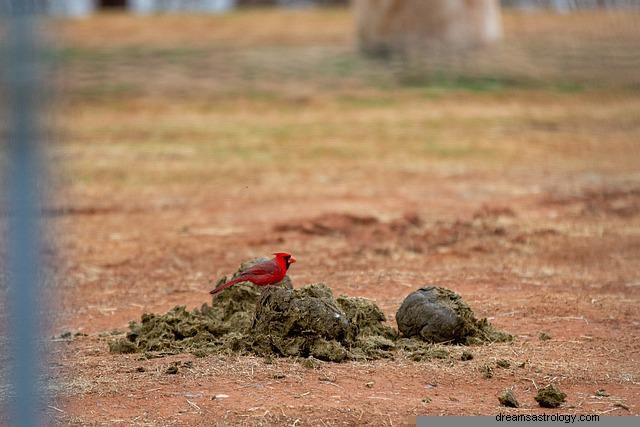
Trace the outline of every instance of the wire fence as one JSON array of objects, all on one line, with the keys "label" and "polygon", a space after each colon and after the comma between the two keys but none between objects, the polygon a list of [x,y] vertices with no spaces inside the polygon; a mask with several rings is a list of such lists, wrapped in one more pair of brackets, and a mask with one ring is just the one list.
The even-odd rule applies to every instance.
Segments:
[{"label": "wire fence", "polygon": [[23,426],[40,426],[43,406],[42,382],[43,314],[45,307],[40,297],[43,281],[41,255],[41,187],[40,176],[41,172],[39,120],[38,107],[43,99],[39,66],[42,57],[38,40],[37,15],[41,1],[11,1],[0,4],[0,18],[4,24],[0,48],[3,104],[2,111],[3,159],[2,182],[3,199],[1,217],[3,235],[0,239],[3,247],[1,287],[3,307],[2,311],[3,363],[1,398],[3,422],[8,425]]}]

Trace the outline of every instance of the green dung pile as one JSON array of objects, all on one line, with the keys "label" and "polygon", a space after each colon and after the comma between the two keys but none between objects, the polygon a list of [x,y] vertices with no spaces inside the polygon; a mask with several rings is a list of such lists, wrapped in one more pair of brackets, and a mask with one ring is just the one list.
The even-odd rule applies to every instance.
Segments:
[{"label": "green dung pile", "polygon": [[200,308],[189,311],[183,306],[177,306],[164,314],[143,314],[139,322],[131,322],[125,337],[110,343],[110,351],[115,353],[156,352],[170,354],[188,352],[201,356],[209,354],[243,350],[246,346],[255,310],[260,294],[256,287],[248,283],[241,283],[221,293],[212,305],[204,304]]},{"label": "green dung pile", "polygon": [[131,322],[126,336],[110,343],[110,350],[115,353],[130,353],[139,352],[167,354],[190,352],[198,356],[226,353],[255,354],[262,356],[308,357],[335,362],[392,357],[397,334],[394,329],[383,323],[386,319],[380,309],[372,302],[363,298],[333,297],[331,290],[323,284],[314,284],[296,290],[278,286],[268,287],[262,290],[248,283],[240,283],[219,294],[211,305],[203,304],[201,308],[189,311],[180,305],[164,314],[144,314],[139,322]]},{"label": "green dung pile", "polygon": [[[126,335],[110,343],[110,351],[116,353],[146,353],[148,357],[187,352],[200,356],[212,354],[252,354],[267,357],[277,356],[310,358],[335,362],[391,358],[400,352],[413,360],[446,359],[450,354],[449,348],[424,340],[422,336],[400,338],[398,332],[386,323],[385,315],[375,303],[367,299],[341,296],[336,299],[329,288],[321,283],[309,285],[299,289],[292,289],[290,279],[286,277],[280,284],[259,288],[247,282],[237,284],[216,295],[211,303],[189,311],[180,305],[164,314],[144,314],[139,322],[131,322]],[[256,261],[252,260],[242,265],[239,271]],[[224,276],[217,284],[225,283],[229,278]],[[482,334],[473,334],[478,340],[483,341]]]}]

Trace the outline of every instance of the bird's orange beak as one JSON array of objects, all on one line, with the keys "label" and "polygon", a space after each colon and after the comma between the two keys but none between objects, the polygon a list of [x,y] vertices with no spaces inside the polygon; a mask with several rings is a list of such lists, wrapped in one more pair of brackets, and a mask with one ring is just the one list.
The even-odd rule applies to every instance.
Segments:
[{"label": "bird's orange beak", "polygon": [[296,261],[295,257],[291,256],[289,259],[289,263],[292,264],[296,262]]}]

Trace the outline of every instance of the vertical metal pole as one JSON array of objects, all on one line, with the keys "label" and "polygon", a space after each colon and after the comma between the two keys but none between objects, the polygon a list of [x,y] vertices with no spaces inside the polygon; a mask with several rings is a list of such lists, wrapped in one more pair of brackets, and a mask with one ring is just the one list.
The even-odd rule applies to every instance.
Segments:
[{"label": "vertical metal pole", "polygon": [[6,174],[8,211],[6,216],[8,229],[5,241],[7,254],[8,290],[7,310],[9,316],[8,323],[11,393],[8,411],[10,426],[36,426],[42,423],[42,403],[38,382],[42,368],[39,351],[41,345],[40,332],[40,312],[38,293],[40,288],[40,196],[38,183],[41,170],[39,157],[38,104],[42,91],[39,82],[39,50],[36,23],[36,14],[39,2],[35,0],[11,0],[5,3],[7,26],[4,68],[6,84],[8,122],[7,129],[8,140],[6,145],[7,165]]}]

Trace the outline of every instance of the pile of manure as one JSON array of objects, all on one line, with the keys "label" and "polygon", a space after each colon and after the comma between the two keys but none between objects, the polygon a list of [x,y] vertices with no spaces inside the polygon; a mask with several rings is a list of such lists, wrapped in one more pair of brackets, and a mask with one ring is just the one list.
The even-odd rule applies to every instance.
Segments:
[{"label": "pile of manure", "polygon": [[395,347],[396,331],[384,323],[386,319],[380,309],[371,301],[361,298],[340,297],[337,301],[328,287],[321,283],[309,285],[300,289],[272,286],[260,289],[249,283],[240,283],[219,294],[211,305],[203,304],[201,308],[188,311],[181,305],[164,314],[144,314],[139,322],[131,322],[126,336],[110,343],[110,351],[117,353],[147,352],[154,354],[171,354],[183,352],[190,352],[198,356],[225,353],[255,354],[260,356],[311,357],[326,361],[365,360],[393,356],[392,351]]},{"label": "pile of manure", "polygon": [[405,337],[410,338],[414,337],[430,343],[477,344],[484,342],[499,342],[512,340],[512,336],[497,330],[485,319],[477,320],[471,309],[458,294],[448,289],[434,286],[428,286],[415,291],[406,297],[396,315],[396,319],[400,333]]},{"label": "pile of manure", "polygon": [[[427,340],[418,332],[417,336],[407,334],[406,330],[400,329],[406,337],[400,337],[397,331],[386,323],[385,315],[373,301],[363,298],[341,296],[336,299],[329,288],[321,282],[292,290],[290,278],[286,277],[280,284],[259,288],[247,282],[237,284],[215,296],[211,303],[189,311],[180,305],[163,314],[144,314],[139,322],[131,322],[126,335],[110,343],[110,351],[116,353],[145,353],[150,356],[189,352],[199,356],[211,354],[253,354],[261,356],[302,357],[334,362],[393,358],[399,351],[414,361],[449,357],[449,350],[434,344],[437,340]],[[464,339],[452,341],[464,343],[498,340],[488,338],[487,334],[495,332],[486,321],[477,321],[468,307],[460,299],[460,303],[469,310],[468,318],[473,320],[473,328],[463,326]],[[223,284],[260,259],[255,259],[242,265],[234,276],[221,278],[217,284]]]}]

